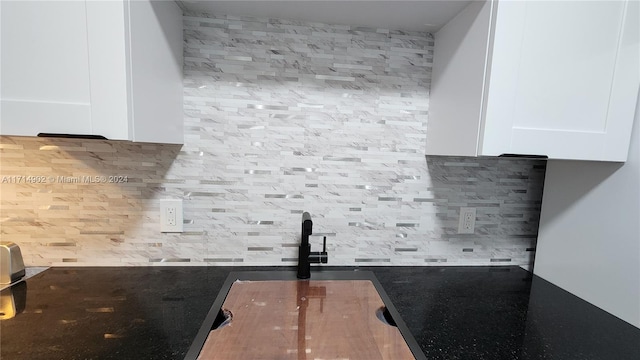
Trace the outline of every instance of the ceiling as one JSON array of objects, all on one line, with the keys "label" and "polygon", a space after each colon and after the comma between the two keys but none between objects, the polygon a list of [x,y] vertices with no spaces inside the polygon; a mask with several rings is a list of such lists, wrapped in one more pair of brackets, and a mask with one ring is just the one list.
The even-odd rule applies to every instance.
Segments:
[{"label": "ceiling", "polygon": [[243,0],[227,1],[205,0],[176,0],[183,10],[187,10],[218,15],[225,15],[274,18],[296,20],[311,22],[381,28],[395,30],[435,32],[472,1],[468,0],[422,0],[416,1],[394,0],[351,0],[345,1],[331,0],[327,1],[307,0],[286,0],[282,1],[258,0]]}]

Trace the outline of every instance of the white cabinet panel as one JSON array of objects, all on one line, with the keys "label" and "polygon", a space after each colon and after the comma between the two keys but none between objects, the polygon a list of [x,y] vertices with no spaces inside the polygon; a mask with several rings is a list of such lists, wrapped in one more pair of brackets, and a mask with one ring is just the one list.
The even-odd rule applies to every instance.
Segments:
[{"label": "white cabinet panel", "polygon": [[183,143],[183,48],[182,13],[174,2],[160,2],[132,1],[129,9],[131,18],[136,20],[131,22],[130,33],[131,50],[133,113],[133,134],[135,141],[146,142]]},{"label": "white cabinet panel", "polygon": [[91,110],[88,104],[75,104],[67,102],[27,101],[3,100],[1,106],[0,134],[4,135],[7,134],[25,136],[35,136],[39,133],[59,133],[92,134],[91,122],[87,120],[91,118]]},{"label": "white cabinet panel", "polygon": [[3,71],[2,95],[11,99],[27,100],[44,100],[62,102],[81,102],[88,103],[90,98],[89,89],[86,22],[85,2],[69,2],[55,3],[44,1],[2,1],[2,66],[11,71]]},{"label": "white cabinet panel", "polygon": [[[464,20],[460,14],[436,34],[432,97],[427,140],[427,154],[467,156],[513,154],[544,155],[557,159],[624,161],[627,155],[640,76],[639,19],[640,3],[635,1],[501,1],[484,3],[485,8],[492,7],[492,11],[471,11],[473,4],[464,10],[485,19],[490,15],[492,29],[489,33],[483,85],[478,87],[477,81],[469,81],[476,98],[465,96],[449,101],[452,105],[439,101],[440,81],[461,81],[470,76],[449,75],[439,70],[437,50],[443,47],[459,48],[458,52],[442,60],[448,64],[461,63],[448,71],[456,75],[466,63],[477,69],[477,57],[467,61],[462,50],[475,46],[464,41],[453,42],[445,34],[467,27],[470,22],[478,22],[478,18]],[[474,132],[469,120],[448,120],[459,108],[482,101],[482,107],[478,121],[480,129],[476,142],[457,147],[452,150],[438,144],[442,143],[455,144],[461,132]],[[466,123],[464,127],[454,127],[455,122]],[[487,35],[486,29],[479,29],[482,35]]]},{"label": "white cabinet panel", "polygon": [[477,151],[478,134],[480,130],[482,106],[482,94],[484,87],[487,51],[489,36],[491,7],[489,3],[473,2],[444,28],[438,32],[434,52],[433,74],[439,75],[433,77],[431,85],[428,130],[427,153],[435,155],[475,156]]},{"label": "white cabinet panel", "polygon": [[1,38],[2,50],[0,70],[2,74],[1,92],[2,96],[2,107],[0,115],[0,129],[5,133],[20,135],[35,135],[39,132],[54,132],[60,129],[70,129],[79,133],[91,132],[90,119],[90,88],[85,6],[84,2],[2,1],[1,24]]},{"label": "white cabinet panel", "polygon": [[[618,47],[618,41],[625,7],[623,2],[603,2],[590,1],[580,5],[579,14],[576,14],[576,3],[561,2],[534,2],[508,3],[498,9],[498,19],[505,10],[504,17],[511,17],[508,6],[519,6],[524,8],[525,16],[521,26],[522,39],[518,39],[516,43],[496,42],[494,49],[494,59],[498,54],[508,51],[505,47],[520,46],[518,81],[515,89],[516,99],[513,125],[519,128],[534,128],[579,131],[602,131],[606,128],[605,122]],[[514,32],[515,28],[505,31]]]},{"label": "white cabinet panel", "polygon": [[126,27],[128,20],[125,12],[127,4],[120,1],[87,1],[87,7],[90,67],[92,100],[91,107],[94,133],[116,140],[133,140],[130,136],[130,121],[131,117],[129,112],[130,100],[128,96],[129,77],[127,45],[126,40],[127,36]]}]

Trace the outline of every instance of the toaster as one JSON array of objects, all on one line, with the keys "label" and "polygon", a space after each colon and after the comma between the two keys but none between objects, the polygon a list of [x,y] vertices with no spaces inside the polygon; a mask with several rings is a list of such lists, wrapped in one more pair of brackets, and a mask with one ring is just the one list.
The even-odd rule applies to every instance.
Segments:
[{"label": "toaster", "polygon": [[19,246],[12,242],[0,242],[0,284],[10,284],[21,279],[21,278],[25,276],[25,268],[21,252]]}]

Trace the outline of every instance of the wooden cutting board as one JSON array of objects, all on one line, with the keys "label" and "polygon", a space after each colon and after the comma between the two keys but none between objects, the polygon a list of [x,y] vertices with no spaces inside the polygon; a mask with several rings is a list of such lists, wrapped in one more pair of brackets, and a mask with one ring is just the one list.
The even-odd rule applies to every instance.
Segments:
[{"label": "wooden cutting board", "polygon": [[381,321],[376,313],[384,304],[372,282],[367,280],[295,281],[236,281],[232,286],[222,307],[233,314],[229,324],[210,332],[198,359],[203,360],[223,359],[228,360],[290,359],[307,360],[333,359],[366,360],[389,359],[415,359],[398,329]]}]

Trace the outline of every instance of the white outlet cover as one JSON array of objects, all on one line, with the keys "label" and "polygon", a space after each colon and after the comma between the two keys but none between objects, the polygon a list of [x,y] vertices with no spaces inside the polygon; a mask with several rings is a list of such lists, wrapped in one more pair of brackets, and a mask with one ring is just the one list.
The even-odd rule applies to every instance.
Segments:
[{"label": "white outlet cover", "polygon": [[[183,232],[183,205],[181,199],[160,199],[160,232],[175,233]],[[175,214],[170,215],[171,209],[175,209]],[[175,225],[169,219],[173,219],[175,216]]]},{"label": "white outlet cover", "polygon": [[476,208],[466,207],[462,207],[460,210],[460,214],[458,228],[458,234],[474,234],[475,230]]}]

